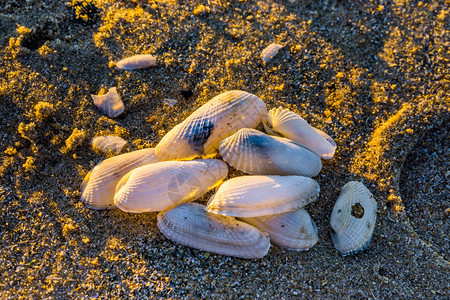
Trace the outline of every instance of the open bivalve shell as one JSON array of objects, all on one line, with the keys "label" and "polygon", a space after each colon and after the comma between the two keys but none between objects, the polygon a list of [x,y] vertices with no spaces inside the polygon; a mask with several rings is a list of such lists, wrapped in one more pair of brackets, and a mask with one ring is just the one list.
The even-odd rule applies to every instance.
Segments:
[{"label": "open bivalve shell", "polygon": [[230,216],[241,217],[253,217],[269,215],[290,211],[301,207],[315,200],[318,196],[320,189],[318,183],[314,180],[308,177],[298,176],[241,176],[228,180],[221,185],[215,195],[211,197],[208,203],[207,210],[214,213]]},{"label": "open bivalve shell", "polygon": [[324,159],[331,159],[334,155],[336,149],[336,145],[333,139],[328,135],[322,131],[311,126],[301,117],[293,112],[279,107],[279,108],[270,110],[263,122],[265,130],[270,134],[276,135],[280,135],[306,146]]},{"label": "open bivalve shell", "polygon": [[137,168],[129,172],[121,179],[117,185],[114,200],[115,205],[123,211],[136,213],[161,211],[169,209],[181,203],[197,199],[202,196],[217,185],[227,176],[228,168],[225,162],[215,159],[201,159],[203,160],[185,161],[171,161],[161,162]]},{"label": "open bivalve shell", "polygon": [[312,177],[318,175],[322,167],[321,159],[317,154],[297,144],[292,143],[287,139],[270,136],[257,130],[246,128],[240,130],[231,136],[221,142],[219,149],[221,155],[226,162],[235,168],[249,174],[260,175],[298,175]]},{"label": "open bivalve shell", "polygon": [[168,211],[159,213],[157,217],[158,221],[157,225],[162,233],[169,239],[180,244],[201,250],[236,257],[249,259],[262,258],[267,254],[270,247],[270,242],[268,236],[254,227],[231,217],[217,215],[206,211],[205,206],[194,203],[184,203]]},{"label": "open bivalve shell", "polygon": [[344,256],[354,254],[363,250],[369,246],[375,226],[377,210],[377,203],[368,189],[360,182],[351,181],[344,185],[333,209],[330,220],[332,240],[337,250]]},{"label": "open bivalve shell", "polygon": [[296,210],[284,213],[258,217],[246,218],[238,218],[238,219],[255,227],[269,234],[269,238],[273,244],[293,250],[307,250],[315,245],[319,239],[317,227],[306,210],[302,208]]},{"label": "open bivalve shell", "polygon": [[220,142],[240,129],[248,127],[253,129],[262,121],[262,116],[266,114],[267,110],[264,102],[256,96],[247,92],[234,90],[220,94],[199,108],[181,123],[177,125],[163,137],[156,147],[156,154],[161,160],[183,159],[187,160],[197,157],[212,157],[217,153]]},{"label": "open bivalve shell", "polygon": [[115,208],[114,201],[114,195],[118,181],[131,170],[140,166],[161,161],[154,154],[154,148],[148,148],[123,154],[106,159],[94,167],[86,176],[81,187],[81,200],[88,208],[102,210]]},{"label": "open bivalve shell", "polygon": [[117,91],[116,87],[114,87],[109,89],[107,93],[102,95],[91,95],[95,105],[105,114],[112,118],[116,117],[121,114],[124,110],[124,104],[120,96]]},{"label": "open bivalve shell", "polygon": [[112,154],[116,155],[119,154],[127,143],[125,140],[118,136],[112,136],[109,135],[105,136],[99,136],[92,139],[92,147],[95,152],[99,152],[107,154]]},{"label": "open bivalve shell", "polygon": [[117,68],[124,70],[133,70],[151,67],[152,66],[156,66],[156,59],[154,56],[150,55],[136,55],[123,59],[116,63]]}]

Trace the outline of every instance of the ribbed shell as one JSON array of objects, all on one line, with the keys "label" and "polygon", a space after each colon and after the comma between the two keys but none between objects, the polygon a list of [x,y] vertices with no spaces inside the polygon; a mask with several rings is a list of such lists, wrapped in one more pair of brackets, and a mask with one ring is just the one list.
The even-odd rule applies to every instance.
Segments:
[{"label": "ribbed shell", "polygon": [[253,129],[261,122],[262,116],[266,114],[266,104],[256,96],[247,92],[234,90],[220,94],[199,108],[181,123],[177,125],[163,137],[156,147],[156,154],[161,160],[183,159],[187,160],[197,157],[212,157],[217,153],[220,142],[240,129],[248,127]]},{"label": "ribbed shell", "polygon": [[124,176],[117,185],[114,200],[115,205],[123,211],[136,213],[161,211],[169,209],[181,203],[197,199],[202,196],[217,185],[227,176],[228,170],[227,164],[220,160],[214,159],[203,159],[205,160],[183,161],[173,161],[161,162],[137,168],[131,171]]},{"label": "ribbed shell", "polygon": [[322,167],[321,158],[313,152],[297,144],[295,144],[286,139],[270,136],[257,130],[245,128],[240,130],[231,136],[221,142],[219,149],[220,154],[225,161],[235,168],[249,174],[258,175],[298,175],[312,177],[318,175]]},{"label": "ribbed shell", "polygon": [[369,246],[375,226],[377,210],[377,204],[369,190],[360,182],[351,181],[347,183],[342,189],[333,209],[330,220],[331,229],[331,236],[335,247],[340,251],[342,255],[351,255],[363,250]]},{"label": "ribbed shell", "polygon": [[262,60],[266,63],[270,61],[279,51],[284,46],[274,43],[272,43],[264,49],[262,51],[261,56]]},{"label": "ribbed shell", "polygon": [[118,181],[131,170],[140,166],[161,161],[154,154],[154,148],[148,148],[123,154],[106,159],[94,167],[86,176],[81,186],[81,200],[88,208],[102,210],[115,208],[114,201],[114,195]]},{"label": "ribbed shell", "polygon": [[294,211],[266,216],[247,218],[240,218],[238,219],[253,226],[269,234],[269,237],[272,243],[276,245],[294,250],[307,250],[315,245],[319,239],[317,227],[306,210],[302,208],[300,208]]},{"label": "ribbed shell", "polygon": [[109,89],[107,93],[102,95],[91,95],[95,105],[105,114],[112,118],[116,117],[121,114],[124,110],[124,104],[121,99],[120,95],[117,92],[116,86]]},{"label": "ribbed shell", "polygon": [[320,190],[318,183],[314,180],[308,177],[298,176],[243,176],[233,178],[223,183],[215,194],[210,199],[208,203],[207,210],[214,213],[231,216],[240,217],[254,217],[281,213],[297,209],[315,200]]},{"label": "ribbed shell", "polygon": [[157,217],[158,221],[157,225],[162,233],[169,239],[180,244],[201,250],[225,255],[248,259],[261,258],[267,254],[270,247],[270,242],[268,236],[254,227],[230,217],[222,216],[211,213],[205,211],[205,206],[194,203],[184,203],[168,211],[159,213]]},{"label": "ribbed shell", "polygon": [[116,63],[116,65],[119,69],[126,70],[132,70],[145,68],[153,66],[156,66],[156,59],[154,56],[150,55],[137,55],[123,59]]},{"label": "ribbed shell", "polygon": [[269,134],[280,135],[306,146],[324,159],[331,159],[334,155],[336,149],[336,145],[333,139],[328,135],[322,131],[311,126],[301,117],[295,113],[281,107],[270,110],[266,118],[264,118],[263,122],[265,129]]},{"label": "ribbed shell", "polygon": [[94,151],[108,154],[112,154],[116,155],[119,154],[127,143],[125,140],[118,136],[112,136],[108,135],[106,136],[99,136],[92,139],[92,146]]}]

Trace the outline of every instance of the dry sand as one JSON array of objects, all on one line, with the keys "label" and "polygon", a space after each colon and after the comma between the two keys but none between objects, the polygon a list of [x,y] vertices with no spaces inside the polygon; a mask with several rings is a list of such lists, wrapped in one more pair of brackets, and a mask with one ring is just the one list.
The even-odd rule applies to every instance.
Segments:
[{"label": "dry sand", "polygon": [[[449,299],[449,118],[449,1],[443,1],[265,1],[191,1],[127,1],[95,0],[88,15],[74,9],[79,1],[2,0],[0,7],[0,160],[0,240],[0,298],[89,298],[153,297],[158,298],[287,298],[358,299],[362,298]],[[300,113],[308,122],[330,134],[339,146],[336,156],[325,164],[317,179],[321,187],[320,199],[307,208],[319,228],[320,242],[308,252],[287,251],[273,246],[264,259],[248,261],[194,250],[169,241],[155,227],[155,213],[131,214],[118,211],[90,211],[79,200],[79,185],[88,171],[105,157],[94,152],[90,145],[91,137],[103,134],[116,134],[128,141],[130,150],[155,146],[165,133],[213,96],[230,89],[241,89],[258,95],[270,108],[283,106]],[[375,196],[379,209],[373,241],[367,250],[355,256],[343,257],[334,249],[329,234],[329,217],[342,185],[351,180],[362,180]],[[104,116],[93,104],[90,95],[104,91],[115,85],[125,102],[125,113],[114,119]],[[120,58],[143,53],[157,55],[157,67],[131,72],[117,70],[114,65]],[[270,63],[262,64],[260,51],[273,42],[286,45]],[[163,105],[164,97],[178,100],[174,106]]]}]

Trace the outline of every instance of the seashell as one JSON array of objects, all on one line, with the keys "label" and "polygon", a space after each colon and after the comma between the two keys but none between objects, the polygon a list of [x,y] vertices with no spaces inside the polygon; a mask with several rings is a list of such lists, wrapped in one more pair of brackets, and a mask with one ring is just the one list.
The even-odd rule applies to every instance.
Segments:
[{"label": "seashell", "polygon": [[161,161],[154,154],[154,148],[147,148],[115,156],[104,160],[93,168],[86,176],[81,186],[81,200],[88,208],[100,210],[115,208],[114,201],[114,195],[117,184],[123,176],[133,169],[143,165]]},{"label": "seashell", "polygon": [[165,104],[171,107],[177,103],[177,100],[176,99],[172,99],[166,98],[163,100],[164,104]]},{"label": "seashell", "polygon": [[284,213],[258,217],[246,218],[240,218],[238,219],[253,226],[269,234],[269,238],[273,244],[293,250],[307,250],[315,245],[319,239],[317,227],[306,210],[302,208],[296,210]]},{"label": "seashell", "polygon": [[261,258],[267,254],[270,247],[270,242],[267,234],[250,225],[230,217],[213,214],[206,211],[205,206],[194,203],[184,203],[168,211],[159,213],[157,217],[158,221],[157,225],[162,233],[169,239],[180,244],[204,251],[242,258],[250,259]]},{"label": "seashell", "polygon": [[116,155],[119,154],[127,143],[125,140],[118,136],[113,136],[108,135],[104,136],[99,136],[92,139],[92,146],[94,150],[94,151],[109,154],[107,153]]},{"label": "seashell", "polygon": [[322,165],[320,157],[308,149],[293,143],[287,139],[270,136],[255,129],[244,128],[234,134],[221,142],[219,149],[221,155],[225,161],[235,168],[249,174],[262,175],[298,175],[311,177],[319,175]]},{"label": "seashell", "polygon": [[332,240],[336,249],[344,256],[354,254],[363,250],[369,246],[373,233],[375,225],[377,210],[377,204],[369,190],[360,182],[352,181],[344,185],[333,209],[330,220]]},{"label": "seashell", "polygon": [[95,105],[105,114],[112,118],[116,117],[121,114],[124,110],[124,104],[121,99],[117,91],[116,87],[114,87],[109,89],[107,93],[102,95],[91,95]]},{"label": "seashell", "polygon": [[304,145],[325,159],[331,159],[334,155],[336,149],[336,145],[333,139],[328,135],[322,131],[311,126],[301,117],[295,113],[281,107],[270,110],[266,118],[264,118],[263,123],[266,131],[270,134],[283,136],[301,144]]},{"label": "seashell", "polygon": [[156,59],[154,56],[150,55],[137,55],[123,59],[116,63],[116,65],[119,69],[126,70],[132,70],[145,68],[153,66],[156,66]]},{"label": "seashell", "polygon": [[264,62],[267,63],[276,55],[283,46],[275,43],[272,43],[264,49],[262,50],[261,57]]},{"label": "seashell", "polygon": [[208,203],[207,210],[214,213],[230,216],[241,217],[253,217],[276,214],[285,212],[299,208],[315,200],[318,196],[320,188],[317,182],[309,177],[297,176],[244,176],[232,178],[221,185],[215,195],[211,197]]},{"label": "seashell", "polygon": [[227,164],[220,160],[214,159],[203,159],[205,160],[185,161],[173,161],[161,162],[137,168],[131,171],[124,176],[117,185],[114,200],[115,205],[123,211],[136,213],[161,211],[169,209],[181,203],[197,199],[219,184],[227,176],[228,170]]},{"label": "seashell", "polygon": [[156,155],[163,160],[184,159],[188,160],[199,156],[204,158],[214,156],[217,152],[221,141],[242,128],[255,128],[261,121],[262,117],[266,112],[266,106],[264,102],[255,95],[242,91],[235,90],[223,93],[215,97],[198,109],[181,123],[177,125],[164,136],[156,147]]}]

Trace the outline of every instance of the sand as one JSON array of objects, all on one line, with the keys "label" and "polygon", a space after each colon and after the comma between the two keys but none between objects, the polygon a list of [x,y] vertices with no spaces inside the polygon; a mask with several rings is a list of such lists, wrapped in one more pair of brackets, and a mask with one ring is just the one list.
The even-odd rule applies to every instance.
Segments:
[{"label": "sand", "polygon": [[[449,272],[449,80],[449,5],[448,1],[259,1],[125,1],[97,0],[80,10],[81,2],[3,0],[0,6],[0,177],[0,276],[0,298],[193,298],[266,298],[375,299],[390,298],[413,299],[450,299]],[[295,252],[273,246],[265,258],[257,260],[244,260],[191,249],[167,240],[156,228],[156,213],[130,214],[119,210],[101,211],[90,210],[81,203],[79,186],[89,170],[107,156],[93,152],[90,142],[93,137],[106,134],[119,135],[128,142],[128,151],[155,146],[164,134],[215,95],[234,88],[257,94],[271,108],[282,106],[301,114],[309,123],[332,135],[338,146],[335,157],[325,163],[317,179],[321,187],[320,199],[306,208],[318,226],[320,241],[307,252]],[[343,258],[333,246],[329,233],[329,217],[342,185],[351,180],[363,181],[378,202],[378,215],[372,243],[366,252]],[[125,104],[125,112],[114,120],[102,114],[95,106],[90,95],[104,93],[115,85]],[[135,54],[151,54],[157,56],[157,66],[139,71],[122,71],[114,67],[116,61]],[[285,45],[269,63],[263,64],[260,52],[272,42]],[[165,98],[178,100],[173,106],[164,103]],[[204,203],[208,195],[198,201]]]}]

